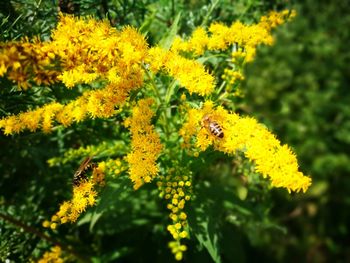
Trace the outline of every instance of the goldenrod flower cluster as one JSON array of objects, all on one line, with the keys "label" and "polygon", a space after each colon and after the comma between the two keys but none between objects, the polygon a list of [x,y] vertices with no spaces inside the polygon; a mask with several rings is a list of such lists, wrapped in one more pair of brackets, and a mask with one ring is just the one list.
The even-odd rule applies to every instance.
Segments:
[{"label": "goldenrod flower cluster", "polygon": [[244,78],[242,74],[242,65],[253,60],[255,56],[257,46],[261,44],[271,45],[273,41],[271,30],[278,25],[282,24],[288,19],[295,16],[295,11],[283,10],[285,11],[279,12],[271,11],[268,16],[263,16],[258,24],[246,25],[240,22],[234,22],[231,26],[227,26],[221,23],[213,23],[209,26],[208,33],[204,28],[200,27],[194,30],[191,37],[187,41],[177,37],[173,43],[171,49],[174,53],[185,52],[190,52],[197,56],[203,55],[206,50],[213,51],[223,51],[233,46],[234,50],[231,54],[231,61],[233,65],[229,64],[221,78],[226,81],[227,91],[231,92],[232,84],[236,85],[235,93],[236,97],[241,95],[238,85]]},{"label": "goldenrod flower cluster", "polygon": [[[84,181],[77,186],[73,188],[73,196],[70,201],[66,201],[61,204],[58,212],[51,218],[51,222],[50,226],[53,230],[57,227],[57,223],[63,224],[69,222],[74,222],[78,219],[79,215],[85,211],[88,206],[92,206],[95,204],[96,200],[97,193],[94,189],[94,184],[89,181]],[[46,226],[48,225],[43,225]]]},{"label": "goldenrod flower cluster", "polygon": [[[185,169],[177,168],[170,168],[167,176],[160,176],[157,185],[160,192],[160,196],[166,200],[167,200],[167,208],[170,212],[169,216],[172,222],[167,228],[174,240],[169,243],[171,250],[174,255],[176,260],[181,260],[183,256],[183,252],[187,249],[186,246],[181,244],[181,239],[188,238],[189,236],[188,230],[187,215],[184,210],[186,202],[191,199],[192,189],[192,177],[191,172]],[[176,167],[181,167],[178,163],[173,166]]]},{"label": "goldenrod flower cluster", "polygon": [[41,43],[37,38],[31,43],[28,39],[24,39],[20,42],[0,43],[0,78],[6,74],[7,78],[18,84],[19,89],[27,89],[31,86],[33,82],[38,85],[49,85],[58,81],[57,77],[60,71],[55,70],[55,64],[56,54],[53,52],[45,49],[45,43]]},{"label": "goldenrod flower cluster", "polygon": [[165,50],[159,47],[154,47],[149,49],[148,54],[146,61],[150,64],[150,69],[156,73],[157,71],[162,70],[167,74],[172,77],[178,80],[182,86],[183,86],[188,90],[190,94],[197,93],[203,96],[211,93],[214,89],[214,77],[208,73],[202,65],[198,62],[193,60],[187,59],[174,52]]},{"label": "goldenrod flower cluster", "polygon": [[[142,35],[134,29],[130,27],[125,27],[121,32],[110,26],[107,22],[90,19],[82,19],[71,16],[65,16],[61,15],[59,24],[53,32],[51,45],[46,47],[59,55],[62,67],[65,69],[59,77],[67,87],[72,87],[78,83],[90,83],[98,78],[106,79],[111,83],[119,83],[129,79],[133,79],[135,75],[140,75],[139,73],[143,71],[139,64],[144,60],[147,49],[147,45]],[[132,83],[125,89],[136,87]],[[137,79],[135,84],[140,83]]]},{"label": "goldenrod flower cluster", "polygon": [[[53,41],[44,44],[38,43],[39,47],[48,54],[55,54],[59,57],[62,72],[58,77],[68,88],[80,83],[90,83],[96,80],[107,81],[106,86],[101,89],[83,92],[83,95],[65,105],[55,102],[36,109],[0,120],[0,126],[6,135],[20,132],[26,129],[34,131],[40,128],[45,132],[50,132],[55,122],[68,126],[75,122],[79,122],[89,117],[94,118],[99,117],[106,118],[115,114],[115,107],[124,103],[128,96],[129,91],[140,87],[143,82],[144,71],[141,65],[147,53],[147,46],[143,36],[131,27],[126,27],[122,31],[118,31],[104,22],[99,22],[92,19],[87,20],[79,19],[69,16],[61,16],[57,27],[52,34]],[[11,52],[11,48],[3,51],[5,55]],[[16,63],[14,67],[18,68],[21,64]]]},{"label": "goldenrod flower cluster", "polygon": [[44,253],[44,254],[38,261],[38,263],[61,263],[65,262],[65,260],[62,256],[62,249],[58,246],[53,246],[50,251]]},{"label": "goldenrod flower cluster", "polygon": [[285,23],[285,22],[290,20],[294,18],[296,15],[296,11],[294,10],[284,10],[280,12],[272,11],[269,12],[268,16],[263,16],[260,18],[260,22],[261,26],[263,26],[268,29],[274,28]]},{"label": "goldenrod flower cluster", "polygon": [[[188,113],[188,119],[180,131],[185,143],[190,144],[192,136],[196,136],[195,147],[204,152],[211,144],[215,149],[231,155],[235,154],[237,150],[243,151],[246,157],[255,163],[255,170],[265,178],[268,177],[271,181],[271,185],[275,187],[285,187],[289,192],[293,191],[297,192],[301,191],[305,192],[311,184],[311,178],[304,176],[302,172],[298,171],[298,163],[295,155],[287,145],[282,145],[270,131],[259,123],[254,118],[248,117],[241,117],[237,114],[228,112],[221,106],[215,108],[212,101],[206,101],[201,109],[190,109]],[[215,121],[222,129],[224,134],[224,138],[218,138],[206,127],[199,128],[205,115],[209,117],[211,121]]]},{"label": "goldenrod flower cluster", "polygon": [[63,202],[60,206],[59,211],[51,218],[51,222],[49,221],[44,221],[43,224],[44,227],[49,227],[56,230],[57,224],[63,224],[69,222],[73,223],[78,219],[79,215],[85,211],[88,206],[94,206],[96,202],[97,193],[96,188],[104,185],[104,175],[106,167],[104,163],[99,163],[97,168],[93,169],[92,177],[82,181],[77,185],[73,185],[73,196],[71,200]]},{"label": "goldenrod flower cluster", "polygon": [[225,69],[224,72],[224,74],[222,78],[228,82],[229,84],[233,84],[238,81],[244,80],[244,77],[242,73],[238,71],[227,69]]},{"label": "goldenrod flower cluster", "polygon": [[[191,94],[210,97],[215,87],[215,79],[202,64],[194,59],[208,51],[214,53],[225,52],[230,48],[228,67],[224,70],[222,78],[227,84],[236,87],[236,95],[240,93],[237,87],[244,78],[242,71],[244,64],[253,60],[258,44],[272,45],[273,41],[271,30],[295,15],[293,11],[272,12],[253,25],[245,25],[240,22],[234,22],[230,27],[220,23],[212,23],[208,29],[197,28],[187,41],[176,37],[169,51],[158,46],[148,48],[144,37],[131,27],[126,27],[120,31],[113,28],[106,22],[61,15],[57,28],[53,32],[51,41],[43,43],[39,41],[31,43],[10,43],[2,46],[0,53],[0,76],[5,75],[26,90],[32,83],[48,85],[61,80],[69,89],[79,84],[98,84],[96,89],[85,91],[77,98],[65,104],[53,102],[29,111],[6,117],[0,120],[0,127],[6,135],[18,133],[27,130],[33,132],[39,129],[49,133],[57,123],[65,127],[75,122],[80,122],[88,118],[108,118],[117,113],[116,107],[133,105],[132,116],[126,118],[124,123],[131,133],[130,151],[124,159],[120,158],[100,162],[87,179],[74,186],[72,199],[61,204],[58,212],[48,221],[43,222],[43,226],[55,229],[60,224],[76,221],[81,213],[96,203],[98,188],[104,185],[106,173],[116,177],[127,169],[135,190],[155,179],[160,170],[157,161],[163,149],[160,136],[155,129],[162,129],[172,139],[171,143],[180,156],[179,134],[182,138],[184,147],[193,150],[187,157],[198,157],[200,151],[205,151],[210,146],[229,155],[233,155],[240,151],[255,164],[255,171],[271,181],[272,186],[285,188],[290,192],[306,191],[311,183],[311,179],[299,171],[296,157],[289,147],[280,143],[272,133],[254,119],[229,112],[221,106],[216,107],[212,101],[205,100],[200,108],[189,107],[198,102],[189,102],[185,94],[181,95],[177,115],[173,118],[171,99],[173,88],[159,91],[155,81],[156,74],[167,75],[173,78]],[[180,160],[174,161],[165,155],[164,163],[173,161],[172,168],[164,169],[166,174],[158,177],[157,184],[161,197],[166,200],[171,223],[166,227],[174,239],[168,244],[176,260],[181,260],[187,247],[180,242],[189,235],[185,204],[191,199],[192,189],[192,174],[187,168],[181,167]],[[128,149],[124,142],[116,141],[69,151],[62,157],[48,160],[50,166],[62,164],[75,159],[93,155],[124,156]],[[159,110],[165,108],[164,123],[157,119],[154,126],[151,121],[155,114],[151,107],[156,102],[147,96],[151,85],[156,96]],[[141,87],[144,89],[134,97],[147,97],[134,102],[126,103],[130,92]],[[176,128],[182,120],[183,113],[188,116],[178,134]],[[145,74],[149,77],[150,85],[143,85]],[[213,127],[222,132],[220,136],[213,131]],[[59,252],[59,248],[54,248],[51,258],[54,258],[54,252]],[[231,93],[231,89],[226,88],[225,93]],[[167,95],[163,101],[163,92]],[[50,254],[46,258],[50,261]]]},{"label": "goldenrod flower cluster", "polygon": [[256,47],[260,44],[264,44],[271,45],[273,42],[273,38],[271,34],[271,29],[285,22],[290,17],[295,17],[295,11],[291,12],[288,9],[281,12],[272,11],[268,16],[263,16],[258,24],[246,25],[240,22],[235,22],[229,27],[221,23],[216,22],[211,24],[209,27],[208,32],[203,28],[197,28],[192,35],[187,41],[177,37],[174,41],[171,48],[172,51],[177,53],[182,51],[185,52],[192,52],[198,56],[203,55],[206,50],[214,51],[215,50],[225,50],[233,44],[241,48],[246,54],[246,61],[251,61],[255,55]]},{"label": "goldenrod flower cluster", "polygon": [[133,107],[132,113],[133,115],[125,120],[125,126],[130,129],[131,137],[131,147],[132,151],[127,155],[126,159],[129,164],[129,170],[130,178],[134,184],[134,188],[137,189],[145,183],[149,183],[157,174],[159,170],[156,161],[163,147],[160,141],[159,135],[156,132],[153,125],[150,123],[154,113],[151,108],[153,101],[154,100],[149,98],[139,100],[137,106]]}]

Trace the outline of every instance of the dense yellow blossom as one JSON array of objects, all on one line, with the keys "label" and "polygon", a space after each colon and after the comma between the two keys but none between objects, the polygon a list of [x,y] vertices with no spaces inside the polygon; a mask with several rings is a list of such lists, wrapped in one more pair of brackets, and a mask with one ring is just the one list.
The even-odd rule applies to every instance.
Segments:
[{"label": "dense yellow blossom", "polygon": [[63,202],[60,206],[59,211],[51,218],[51,222],[47,221],[42,222],[44,227],[49,227],[55,229],[58,224],[62,224],[70,222],[76,222],[80,214],[84,212],[89,206],[94,206],[96,202],[97,194],[98,194],[96,188],[104,185],[104,176],[106,167],[104,162],[99,163],[97,167],[93,169],[92,176],[86,180],[82,180],[78,185],[73,185],[73,195],[71,200]]},{"label": "dense yellow blossom", "polygon": [[277,27],[278,26],[295,17],[296,15],[296,11],[294,10],[284,10],[280,12],[272,11],[269,12],[268,16],[262,16],[260,20],[261,27],[262,26],[263,26],[268,29]]},{"label": "dense yellow blossom", "polygon": [[[114,178],[127,171],[133,184],[135,190],[155,179],[160,170],[157,161],[163,149],[160,137],[151,121],[155,114],[152,109],[153,98],[137,99],[148,94],[147,87],[144,83],[144,75],[148,76],[153,88],[161,86],[153,78],[158,73],[172,77],[174,80],[167,90],[156,90],[158,110],[167,112],[157,122],[157,126],[162,126],[168,144],[175,148],[166,150],[180,154],[180,144],[176,133],[177,125],[183,121],[182,116],[174,116],[172,112],[181,113],[186,110],[187,119],[179,132],[183,140],[182,148],[195,148],[191,155],[197,157],[210,146],[229,155],[233,155],[238,151],[242,151],[246,158],[254,162],[255,171],[271,181],[272,186],[285,188],[290,192],[306,191],[311,183],[311,179],[299,171],[296,156],[287,145],[282,145],[269,130],[252,118],[228,112],[221,106],[215,107],[213,102],[206,100],[201,108],[195,109],[188,106],[198,101],[188,101],[189,97],[184,92],[180,97],[180,106],[176,105],[177,101],[171,97],[177,84],[187,89],[188,93],[204,96],[211,96],[216,84],[214,78],[196,58],[206,52],[218,54],[227,67],[221,76],[223,83],[213,98],[219,97],[219,101],[232,91],[239,95],[239,84],[244,79],[243,66],[254,59],[257,47],[262,44],[269,45],[273,43],[272,29],[294,16],[294,11],[273,12],[262,17],[259,23],[250,25],[236,22],[229,26],[217,22],[213,23],[206,29],[202,27],[195,29],[190,38],[186,40],[176,37],[169,51],[158,46],[149,48],[143,36],[133,27],[125,27],[120,31],[110,26],[107,22],[61,15],[57,27],[52,33],[51,40],[44,43],[40,41],[2,44],[0,50],[0,76],[6,76],[17,83],[23,89],[28,88],[32,83],[48,85],[60,81],[69,89],[79,84],[93,84],[94,89],[86,90],[75,99],[64,104],[55,101],[29,111],[6,117],[0,120],[0,127],[6,135],[19,133],[25,130],[33,132],[40,129],[46,133],[50,132],[57,124],[66,127],[89,118],[108,118],[121,111],[116,109],[126,102],[131,92],[137,103],[132,109],[132,116],[125,120],[125,126],[129,129],[131,136],[130,148],[123,142],[108,143],[71,150],[59,158],[53,158],[48,161],[51,166],[64,164],[69,161],[96,155],[100,158],[107,156],[116,158],[101,162],[82,180],[74,185],[71,199],[62,203],[58,211],[51,219],[43,222],[44,227],[54,229],[60,224],[77,221],[78,217],[88,208],[97,202],[98,191],[105,183],[106,173]],[[192,173],[177,161],[172,160],[172,168],[161,169],[167,174],[158,177],[157,186],[169,212],[170,224],[166,227],[172,237],[169,247],[177,260],[182,260],[187,247],[182,243],[189,235],[186,206],[192,198]],[[46,253],[41,262],[59,262],[60,247],[54,247],[50,253]],[[223,136],[216,136],[204,122],[204,118],[222,129]],[[163,164],[170,161],[171,157],[165,156]],[[219,94],[225,84],[226,88],[224,94]],[[132,91],[144,87],[139,93]],[[166,92],[166,99],[161,98]]]},{"label": "dense yellow blossom", "polygon": [[4,135],[19,133],[27,129],[33,131],[40,129],[47,133],[51,131],[55,122],[64,126],[68,126],[75,122],[79,122],[87,118],[105,118],[113,116],[116,112],[115,107],[124,103],[128,95],[128,89],[134,85],[138,87],[142,81],[141,76],[134,75],[133,79],[127,80],[118,84],[112,83],[102,89],[93,91],[88,91],[74,101],[72,101],[65,105],[56,102],[48,104],[34,110],[7,117],[0,120],[0,126],[4,131]]},{"label": "dense yellow blossom", "polygon": [[215,82],[213,76],[208,73],[205,69],[203,65],[198,62],[193,60],[187,59],[173,52],[165,50],[159,47],[153,47],[155,48],[150,48],[148,54],[146,62],[150,63],[150,69],[156,72],[160,70],[164,70],[167,74],[173,77],[179,81],[181,85],[185,87],[190,93],[197,93],[203,96],[211,93],[214,89]]},{"label": "dense yellow blossom", "polygon": [[29,42],[28,39],[24,39],[20,42],[16,42],[0,43],[0,77],[6,75],[11,80],[18,84],[19,88],[24,90],[31,86],[33,82],[39,85],[49,85],[58,81],[57,77],[59,73],[55,68],[55,60],[56,56],[54,52],[45,49],[45,43],[41,43],[37,38],[33,42]]},{"label": "dense yellow blossom", "polygon": [[72,199],[61,204],[59,211],[56,214],[59,220],[58,222],[60,223],[75,222],[81,213],[85,211],[88,206],[92,206],[95,204],[96,200],[97,193],[94,189],[94,184],[90,181],[83,181],[77,186],[73,188],[73,195]]},{"label": "dense yellow blossom", "polygon": [[[298,171],[298,163],[295,155],[287,145],[281,145],[274,135],[269,132],[265,127],[257,122],[254,118],[248,117],[241,117],[237,114],[233,113],[228,113],[224,108],[220,107],[214,108],[212,101],[206,101],[201,109],[190,109],[188,113],[188,119],[180,131],[185,143],[189,144],[192,136],[196,136],[195,146],[202,151],[206,150],[212,144],[215,149],[230,154],[235,154],[237,150],[243,151],[246,157],[255,163],[255,168],[264,178],[267,177],[271,180],[271,185],[275,187],[285,187],[289,192],[293,191],[297,192],[301,191],[305,192],[311,184],[311,178],[304,176],[302,172]],[[224,133],[224,138],[216,138],[207,128],[203,127],[201,123],[204,116],[209,116],[211,120],[216,122],[222,129]]]},{"label": "dense yellow blossom", "polygon": [[118,83],[122,80],[131,78],[133,74],[139,75],[143,70],[140,65],[145,58],[147,51],[147,44],[143,36],[137,32],[137,30],[131,27],[126,27],[120,31],[112,27],[105,21],[99,21],[92,19],[76,18],[72,16],[65,16],[61,14],[59,22],[56,28],[52,33],[52,40],[47,42],[40,42],[38,39],[31,43],[26,40],[19,42],[13,42],[0,44],[0,76],[7,75],[8,78],[18,83],[19,87],[26,89],[31,85],[30,80],[34,80],[38,84],[50,85],[60,80],[68,87],[70,88],[77,84],[82,83],[88,84],[96,80],[101,79],[107,80],[111,83]]},{"label": "dense yellow blossom", "polygon": [[44,253],[44,254],[38,261],[38,263],[61,263],[65,262],[64,258],[62,256],[62,249],[58,246],[53,246],[50,251]]},{"label": "dense yellow blossom", "polygon": [[129,170],[130,178],[134,184],[134,188],[137,189],[145,183],[149,183],[157,174],[159,169],[157,165],[156,161],[163,147],[160,141],[159,135],[155,132],[154,127],[151,123],[151,118],[153,117],[154,113],[151,108],[153,101],[152,99],[143,99],[138,101],[138,104],[132,110],[133,115],[125,120],[125,126],[130,129],[131,137],[131,147],[132,151],[127,155],[126,159],[129,164]]},{"label": "dense yellow blossom", "polygon": [[[20,132],[26,129],[34,131],[40,128],[45,132],[50,132],[55,122],[67,126],[88,118],[106,118],[115,114],[115,107],[125,102],[131,90],[139,88],[143,82],[144,69],[141,64],[147,53],[147,46],[143,36],[129,26],[120,31],[111,27],[105,22],[101,22],[91,19],[87,20],[75,18],[70,16],[61,16],[57,27],[53,32],[52,36],[53,40],[42,45],[41,49],[48,54],[56,54],[60,60],[62,73],[58,77],[68,88],[80,83],[90,83],[98,78],[107,82],[106,86],[102,89],[86,91],[81,96],[65,105],[56,102],[42,106],[34,110],[3,118],[0,122],[0,126],[6,135]],[[18,64],[15,68],[22,66]]]},{"label": "dense yellow blossom", "polygon": [[[206,50],[213,51],[221,51],[221,54],[225,54],[225,51],[230,48],[232,50],[231,55],[231,59],[225,69],[222,78],[225,82],[226,92],[238,96],[242,96],[242,92],[240,88],[240,83],[244,78],[243,73],[243,64],[253,61],[256,54],[257,47],[262,44],[269,45],[273,45],[272,29],[295,16],[295,11],[285,10],[281,12],[271,11],[268,16],[262,16],[258,24],[246,25],[238,21],[234,22],[231,27],[219,22],[215,22],[210,25],[207,31],[202,27],[195,29],[190,38],[186,41],[177,36],[174,40],[171,47],[171,52],[178,54],[185,52],[191,52],[195,57],[203,55]],[[155,59],[154,67],[159,68],[161,57]],[[202,95],[211,93],[212,89],[208,89],[207,92],[199,93]]]},{"label": "dense yellow blossom", "polygon": [[227,26],[221,23],[215,22],[210,25],[208,29],[208,34],[202,27],[195,29],[188,41],[183,40],[177,36],[172,45],[171,50],[175,52],[183,51],[188,52],[192,52],[198,56],[202,55],[206,50],[226,50],[233,44],[237,46],[246,53],[246,62],[252,61],[256,52],[256,47],[260,44],[264,44],[271,45],[273,42],[273,38],[271,34],[271,29],[285,22],[290,17],[295,17],[295,11],[285,10],[281,12],[276,12],[274,11],[270,12],[268,16],[263,16],[258,24],[246,25],[240,22],[234,22],[231,26]]},{"label": "dense yellow blossom", "polygon": [[145,39],[137,30],[131,27],[126,27],[120,31],[110,26],[108,22],[91,19],[76,18],[72,16],[65,16],[61,15],[57,27],[52,34],[52,42],[46,46],[47,50],[51,50],[58,53],[63,68],[63,72],[59,77],[67,87],[72,87],[79,83],[90,83],[98,79],[105,79],[112,83],[118,83],[122,80],[131,78],[133,74],[139,75],[143,71],[140,65],[146,56],[147,46]]}]

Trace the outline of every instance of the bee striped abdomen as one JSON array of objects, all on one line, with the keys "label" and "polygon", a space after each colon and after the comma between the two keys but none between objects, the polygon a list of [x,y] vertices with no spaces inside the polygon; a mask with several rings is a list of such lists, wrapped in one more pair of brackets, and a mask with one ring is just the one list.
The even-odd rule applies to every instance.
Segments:
[{"label": "bee striped abdomen", "polygon": [[82,181],[87,181],[88,179],[86,175],[86,174],[89,170],[93,170],[97,166],[95,163],[91,163],[91,157],[87,157],[81,164],[77,171],[75,173],[73,177],[73,184],[74,186],[78,186]]},{"label": "bee striped abdomen", "polygon": [[219,138],[223,138],[224,136],[223,130],[222,129],[220,125],[216,122],[213,121],[209,123],[209,130],[211,134]]},{"label": "bee striped abdomen", "polygon": [[76,186],[77,186],[82,183],[82,182],[87,180],[87,178],[85,174],[86,173],[81,173],[77,175],[74,175],[73,181],[73,185]]}]

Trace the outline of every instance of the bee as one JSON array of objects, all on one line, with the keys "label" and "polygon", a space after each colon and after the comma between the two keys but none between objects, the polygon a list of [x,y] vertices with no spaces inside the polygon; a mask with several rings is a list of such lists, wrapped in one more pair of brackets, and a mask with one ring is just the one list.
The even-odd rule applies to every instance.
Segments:
[{"label": "bee", "polygon": [[79,167],[74,174],[73,179],[73,184],[74,186],[78,186],[82,181],[86,181],[87,179],[86,173],[90,170],[96,168],[96,164],[91,162],[92,158],[92,157],[88,156],[90,157],[86,157],[80,165]]},{"label": "bee", "polygon": [[202,119],[201,124],[202,122],[202,127],[206,128],[212,135],[218,138],[222,138],[224,137],[224,133],[220,125],[215,121],[211,119],[209,115],[205,115]]}]

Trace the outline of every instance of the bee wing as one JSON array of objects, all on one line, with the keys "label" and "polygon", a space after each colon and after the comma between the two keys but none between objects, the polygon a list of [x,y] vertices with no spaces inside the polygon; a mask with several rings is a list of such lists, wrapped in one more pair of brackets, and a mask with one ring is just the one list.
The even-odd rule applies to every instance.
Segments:
[{"label": "bee wing", "polygon": [[78,176],[84,171],[85,167],[87,167],[91,161],[91,157],[89,156],[85,158],[84,161],[83,160],[79,167],[74,174],[74,178]]}]

